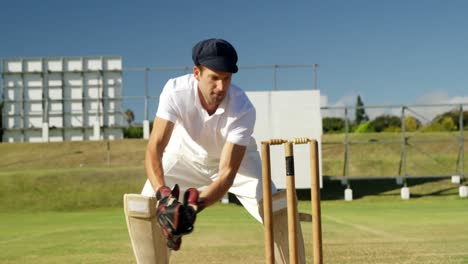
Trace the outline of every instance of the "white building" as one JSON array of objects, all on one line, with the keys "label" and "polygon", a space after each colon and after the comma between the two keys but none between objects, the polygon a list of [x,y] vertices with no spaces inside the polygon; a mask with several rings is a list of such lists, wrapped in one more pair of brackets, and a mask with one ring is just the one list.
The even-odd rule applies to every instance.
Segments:
[{"label": "white building", "polygon": [[2,80],[4,108],[2,113],[4,134],[2,142],[33,142],[94,140],[123,138],[122,89],[122,59],[118,57],[60,57],[58,58],[20,58],[4,59],[2,65]]}]

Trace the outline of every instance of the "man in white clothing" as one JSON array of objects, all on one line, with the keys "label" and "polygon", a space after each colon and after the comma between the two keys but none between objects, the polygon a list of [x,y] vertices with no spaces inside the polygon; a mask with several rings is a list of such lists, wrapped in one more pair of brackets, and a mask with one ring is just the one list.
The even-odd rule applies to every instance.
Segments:
[{"label": "man in white clothing", "polygon": [[[252,135],[255,126],[256,114],[255,108],[243,90],[231,83],[232,75],[238,71],[237,62],[238,58],[236,50],[230,43],[222,39],[209,39],[198,42],[192,49],[193,73],[172,79],[167,82],[161,94],[158,108],[147,147],[145,161],[147,180],[141,194],[145,196],[154,197],[158,200],[158,215],[169,210],[167,204],[175,205],[179,195],[178,191],[169,189],[176,185],[180,186],[181,192],[186,194],[180,207],[192,207],[195,214],[219,201],[228,192],[234,194],[249,213],[260,222],[262,222],[261,212],[262,187],[261,182],[261,162],[256,143]],[[163,223],[159,220],[167,239],[172,241],[170,248],[178,250],[181,242],[180,236],[173,237],[172,233],[177,227],[165,228]],[[197,195],[187,195],[186,190],[203,190]],[[272,185],[272,192],[276,193],[276,188]],[[167,222],[172,223],[174,219],[170,218]],[[172,196],[174,200],[167,200]]]},{"label": "man in white clothing", "polygon": [[261,163],[255,140],[252,136],[256,117],[255,109],[245,93],[238,87],[231,83],[232,75],[238,71],[237,62],[237,52],[230,43],[222,39],[206,39],[193,46],[192,57],[194,64],[193,73],[172,79],[167,82],[161,94],[158,108],[146,152],[145,166],[148,179],[141,194],[152,197],[160,187],[178,184],[183,191],[191,187],[203,189],[198,198],[198,212],[220,200],[228,191],[234,194],[252,216],[261,221],[258,204],[262,196],[261,182]]}]

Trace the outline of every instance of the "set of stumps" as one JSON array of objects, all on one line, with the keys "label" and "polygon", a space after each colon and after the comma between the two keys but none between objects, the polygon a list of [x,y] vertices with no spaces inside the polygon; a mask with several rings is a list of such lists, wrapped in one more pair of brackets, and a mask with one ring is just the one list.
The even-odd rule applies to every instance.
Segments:
[{"label": "set of stumps", "polygon": [[309,144],[310,162],[311,190],[312,224],[313,264],[323,264],[322,247],[321,213],[320,200],[320,185],[319,172],[318,149],[318,143],[316,139],[302,138],[296,138],[291,140],[279,139],[272,139],[261,142],[262,167],[263,189],[264,230],[265,234],[265,244],[266,264],[275,264],[274,249],[272,206],[271,174],[270,146],[277,145],[284,145],[286,173],[287,210],[288,222],[289,261],[290,264],[298,264],[298,245],[296,233],[298,233],[297,208],[297,203],[295,183],[294,156],[294,144]]}]

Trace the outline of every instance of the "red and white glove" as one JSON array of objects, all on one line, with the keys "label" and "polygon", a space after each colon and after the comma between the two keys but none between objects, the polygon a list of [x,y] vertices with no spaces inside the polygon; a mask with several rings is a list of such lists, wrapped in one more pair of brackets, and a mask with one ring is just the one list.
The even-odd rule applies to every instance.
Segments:
[{"label": "red and white glove", "polygon": [[199,194],[198,190],[194,188],[189,188],[184,194],[183,203],[179,202],[177,198],[179,195],[179,188],[176,183],[172,191],[166,186],[159,188],[156,194],[156,198],[158,199],[157,206],[157,213],[156,215],[159,223],[167,239],[167,246],[174,250],[179,250],[182,240],[182,236],[191,233],[194,227],[194,223],[196,219],[196,215],[200,209],[198,204]]}]

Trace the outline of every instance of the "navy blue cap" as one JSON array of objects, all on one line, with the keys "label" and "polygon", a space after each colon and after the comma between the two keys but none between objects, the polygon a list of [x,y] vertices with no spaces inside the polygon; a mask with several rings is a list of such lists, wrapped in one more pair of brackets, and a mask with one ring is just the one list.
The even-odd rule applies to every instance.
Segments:
[{"label": "navy blue cap", "polygon": [[194,46],[192,50],[192,58],[195,65],[202,65],[216,71],[236,73],[239,70],[236,64],[238,59],[236,50],[234,48],[230,43],[225,40],[212,38],[201,41]]}]

